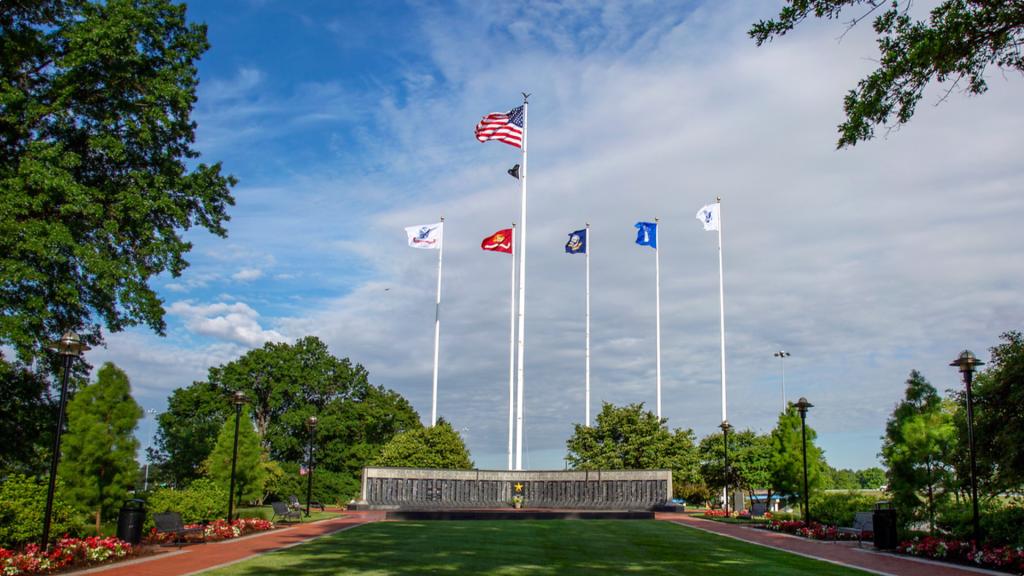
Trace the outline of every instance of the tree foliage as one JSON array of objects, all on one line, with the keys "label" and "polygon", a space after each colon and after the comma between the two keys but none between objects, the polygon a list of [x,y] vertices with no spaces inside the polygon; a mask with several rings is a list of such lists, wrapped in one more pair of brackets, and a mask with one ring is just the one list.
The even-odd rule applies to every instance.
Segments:
[{"label": "tree foliage", "polygon": [[897,125],[910,121],[926,87],[933,81],[952,82],[951,90],[961,84],[968,93],[981,94],[987,90],[985,71],[992,65],[1007,70],[1024,71],[1024,6],[1017,0],[978,1],[974,0],[943,0],[931,10],[927,21],[915,20],[910,13],[913,0],[788,0],[775,20],[759,21],[748,32],[758,45],[788,33],[808,17],[839,19],[845,11],[855,11],[850,27],[872,15],[880,55],[878,68],[859,82],[856,89],[849,91],[844,100],[846,121],[839,125],[839,147],[850,146],[873,137],[875,126],[889,124],[894,118]]},{"label": "tree foliage", "polygon": [[266,470],[264,466],[264,455],[247,406],[243,406],[238,417],[238,433],[237,456],[234,452],[236,417],[226,419],[218,434],[215,445],[204,465],[206,476],[219,486],[222,490],[229,491],[233,456],[235,460],[235,501],[236,507],[243,502],[262,502]]},{"label": "tree foliage", "polygon": [[470,458],[469,451],[459,433],[446,421],[439,419],[437,425],[430,427],[421,427],[398,434],[385,445],[374,462],[375,466],[385,466],[445,469],[471,469],[475,466]]},{"label": "tree foliage", "polygon": [[[29,543],[39,543],[42,536],[43,519],[48,488],[46,479],[31,477],[16,473],[5,476],[0,486],[0,548],[14,549]],[[52,511],[52,534],[61,535],[67,533],[74,533],[80,522],[76,515],[74,508],[63,499],[64,489],[63,483],[58,480]]]},{"label": "tree foliage", "polygon": [[16,472],[27,474],[42,473],[46,468],[46,459],[55,426],[56,403],[50,395],[47,380],[18,362],[8,362],[0,352],[0,438],[5,439],[0,445],[0,478]]},{"label": "tree foliage", "polygon": [[922,518],[922,506],[928,518],[934,524],[936,505],[948,495],[952,472],[947,465],[951,452],[955,449],[957,434],[951,415],[943,409],[943,403],[936,391],[920,373],[914,369],[907,378],[904,398],[896,407],[887,423],[881,455],[888,469],[888,487],[899,514],[904,522]]},{"label": "tree foliage", "polygon": [[[803,494],[803,447],[801,419],[795,406],[790,402],[786,411],[780,414],[776,427],[771,431],[771,461],[770,466],[773,492],[794,496]],[[808,490],[812,493],[822,486],[827,467],[822,450],[815,445],[816,432],[808,425],[806,431],[807,474]]]},{"label": "tree foliage", "polygon": [[39,355],[46,341],[69,329],[89,332],[84,338],[94,344],[100,340],[100,321],[112,332],[141,323],[162,334],[165,326],[162,302],[148,282],[164,271],[176,277],[188,266],[185,256],[191,247],[181,233],[196,225],[222,237],[235,178],[222,174],[220,165],[195,164],[195,123],[190,119],[198,81],[195,63],[208,48],[205,26],[186,22],[185,6],[166,0],[35,0],[0,4],[0,207],[0,344],[13,346],[23,360]]},{"label": "tree foliage", "polygon": [[975,435],[979,458],[994,472],[992,480],[994,490],[1019,490],[1024,484],[1024,412],[1021,408],[1024,404],[1024,336],[1018,331],[1010,331],[1001,335],[1002,343],[990,349],[991,355],[986,371],[979,375],[974,386],[975,416]]},{"label": "tree foliage", "polygon": [[618,407],[608,403],[603,403],[601,412],[597,415],[595,425],[590,427],[580,424],[575,425],[573,434],[567,441],[567,461],[575,469],[591,470],[642,469],[670,469],[673,473],[674,492],[703,483],[698,470],[699,465],[694,433],[689,429],[677,429],[670,432],[665,423],[652,412],[645,410],[642,403]]},{"label": "tree foliage", "polygon": [[144,412],[131,396],[129,380],[126,374],[112,363],[105,363],[99,371],[96,382],[81,389],[67,405],[68,432],[62,438],[62,460],[59,471],[66,487],[68,501],[96,514],[97,524],[102,517],[110,518],[123,503],[134,484],[137,471],[136,454],[139,444],[133,433]]},{"label": "tree foliage", "polygon": [[155,438],[155,451],[149,460],[159,462],[159,467],[179,487],[201,476],[201,466],[212,450],[219,432],[224,423],[233,412],[228,396],[224,391],[206,382],[197,382],[191,386],[174,390],[169,397],[167,409],[157,417],[158,429]]},{"label": "tree foliage", "polygon": [[718,491],[728,483],[731,488],[742,490],[751,495],[757,490],[768,490],[768,498],[772,496],[771,460],[771,436],[759,435],[750,430],[737,431],[732,431],[729,435],[729,475],[725,469],[725,449],[722,433],[711,434],[702,439],[698,448],[700,459],[700,472],[708,486]]}]

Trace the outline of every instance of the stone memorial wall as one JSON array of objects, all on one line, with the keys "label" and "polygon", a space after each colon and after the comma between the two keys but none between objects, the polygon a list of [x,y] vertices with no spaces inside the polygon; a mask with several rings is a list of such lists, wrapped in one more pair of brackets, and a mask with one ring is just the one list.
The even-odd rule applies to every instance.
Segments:
[{"label": "stone memorial wall", "polygon": [[363,472],[361,499],[352,507],[363,509],[392,510],[412,510],[462,508],[508,508],[515,495],[521,496],[524,506],[531,508],[614,510],[655,510],[670,504],[672,490],[671,470],[597,471],[519,471],[447,470],[405,468],[367,467]]}]

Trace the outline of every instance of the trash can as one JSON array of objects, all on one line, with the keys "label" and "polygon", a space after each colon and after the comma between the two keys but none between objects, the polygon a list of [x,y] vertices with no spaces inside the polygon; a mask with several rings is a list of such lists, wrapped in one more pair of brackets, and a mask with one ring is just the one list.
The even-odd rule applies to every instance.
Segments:
[{"label": "trash can", "polygon": [[140,499],[132,499],[125,502],[119,512],[117,530],[117,538],[135,545],[139,544],[141,540],[146,511],[145,510],[145,501]]},{"label": "trash can", "polygon": [[891,502],[887,501],[883,501],[875,504],[873,515],[873,534],[874,546],[879,549],[887,550],[896,548],[898,544],[897,537],[897,524],[896,511]]}]

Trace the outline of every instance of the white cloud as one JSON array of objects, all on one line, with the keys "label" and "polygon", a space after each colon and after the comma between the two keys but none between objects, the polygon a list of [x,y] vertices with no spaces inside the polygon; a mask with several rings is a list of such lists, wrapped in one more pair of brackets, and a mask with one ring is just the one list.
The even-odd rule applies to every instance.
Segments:
[{"label": "white cloud", "polygon": [[232,275],[232,279],[242,282],[249,282],[261,278],[263,275],[263,271],[256,268],[243,268]]},{"label": "white cloud", "polygon": [[167,308],[168,313],[181,316],[187,329],[195,333],[223,340],[240,343],[249,346],[259,346],[268,341],[282,341],[287,339],[277,331],[263,329],[258,321],[259,314],[244,302],[227,303],[223,302],[197,306],[190,301],[178,301]]}]

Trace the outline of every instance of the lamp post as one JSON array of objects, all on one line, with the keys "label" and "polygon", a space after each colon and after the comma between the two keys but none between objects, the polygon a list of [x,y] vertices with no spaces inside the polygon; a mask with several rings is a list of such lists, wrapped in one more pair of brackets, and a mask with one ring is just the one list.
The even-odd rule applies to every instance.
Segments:
[{"label": "lamp post", "polygon": [[724,457],[724,479],[725,485],[724,489],[725,503],[725,508],[726,516],[729,516],[729,497],[730,469],[729,467],[728,436],[729,431],[732,427],[727,420],[723,420],[719,427],[722,429],[723,433]]},{"label": "lamp post", "polygon": [[236,466],[240,417],[242,406],[247,399],[243,391],[236,391],[233,395],[233,400],[236,410],[236,416],[232,457],[229,494],[228,523],[230,524],[233,515]]},{"label": "lamp post", "polygon": [[803,484],[804,516],[805,526],[809,526],[810,521],[809,516],[809,501],[806,440],[806,415],[809,408],[814,407],[802,396],[795,405],[801,417],[802,444],[803,462]]},{"label": "lamp post", "polygon": [[91,348],[82,342],[78,335],[72,331],[66,331],[59,340],[51,343],[49,349],[63,356],[63,373],[61,385],[57,423],[52,451],[48,490],[45,511],[41,546],[44,550],[48,549],[52,515],[52,509],[58,465],[60,456],[61,437],[64,424],[64,417],[67,399],[68,380],[73,359],[79,357],[82,352]]},{"label": "lamp post", "polygon": [[780,358],[781,374],[782,398],[783,404],[783,411],[784,413],[787,407],[785,385],[785,378],[784,359],[792,355],[788,351],[781,350],[774,353],[773,356]]},{"label": "lamp post", "polygon": [[317,424],[318,420],[316,416],[310,416],[306,422],[309,433],[308,460],[307,461],[308,472],[307,477],[307,489],[306,508],[305,513],[306,517],[310,517],[310,508],[314,461],[314,443]]},{"label": "lamp post", "polygon": [[975,445],[973,427],[973,407],[972,384],[975,367],[985,364],[976,358],[970,350],[965,350],[949,365],[959,367],[966,389],[967,413],[967,424],[972,502],[972,526],[975,545],[979,542],[980,530],[977,489],[977,479]]}]

